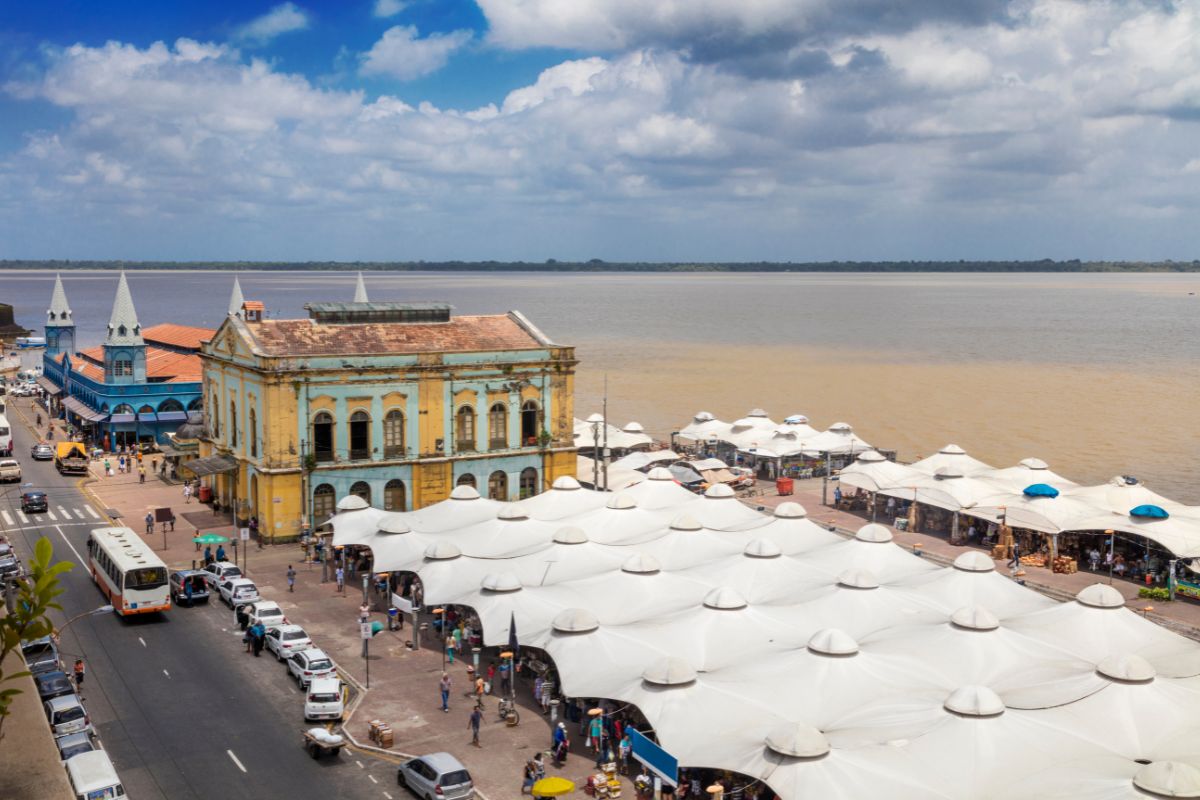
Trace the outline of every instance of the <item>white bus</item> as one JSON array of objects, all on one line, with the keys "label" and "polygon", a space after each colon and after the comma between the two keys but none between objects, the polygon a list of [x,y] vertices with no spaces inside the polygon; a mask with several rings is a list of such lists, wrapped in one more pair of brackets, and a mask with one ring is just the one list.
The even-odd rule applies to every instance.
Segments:
[{"label": "white bus", "polygon": [[97,584],[109,599],[117,615],[129,615],[164,611],[170,608],[168,574],[165,563],[128,527],[107,527],[92,530],[87,545],[90,570]]},{"label": "white bus", "polygon": [[[11,457],[13,449],[12,433],[9,421],[5,415],[0,412],[0,456]],[[0,401],[0,407],[4,404]]]}]

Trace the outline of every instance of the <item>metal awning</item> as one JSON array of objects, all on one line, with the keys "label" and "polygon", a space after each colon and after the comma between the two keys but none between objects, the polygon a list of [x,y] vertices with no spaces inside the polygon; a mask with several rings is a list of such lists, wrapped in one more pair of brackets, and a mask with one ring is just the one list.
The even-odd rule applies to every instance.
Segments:
[{"label": "metal awning", "polygon": [[236,460],[227,456],[215,455],[210,457],[198,458],[181,464],[180,469],[189,471],[197,477],[228,472],[236,470],[238,466]]},{"label": "metal awning", "polygon": [[95,411],[89,407],[76,397],[67,397],[62,401],[64,407],[68,410],[89,422],[99,422],[107,419],[108,415],[104,413]]},{"label": "metal awning", "polygon": [[159,420],[158,415],[152,412],[139,412],[137,415],[137,422],[155,422]]},{"label": "metal awning", "polygon": [[187,412],[183,411],[161,411],[157,413],[158,421],[162,422],[177,421],[183,422],[187,420]]},{"label": "metal awning", "polygon": [[193,451],[189,451],[180,449],[167,444],[159,443],[158,448],[161,454],[166,457],[185,457],[193,454]]},{"label": "metal awning", "polygon": [[134,422],[136,419],[136,415],[131,413],[121,413],[119,414],[113,414],[110,418],[110,423],[123,423]]},{"label": "metal awning", "polygon": [[37,377],[36,382],[48,395],[55,396],[61,394],[62,389],[53,383],[49,378],[44,375]]}]

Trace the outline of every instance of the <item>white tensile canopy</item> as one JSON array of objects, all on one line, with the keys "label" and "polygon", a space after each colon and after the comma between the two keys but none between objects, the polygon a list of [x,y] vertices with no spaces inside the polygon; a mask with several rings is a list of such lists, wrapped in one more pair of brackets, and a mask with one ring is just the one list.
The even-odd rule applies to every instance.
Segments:
[{"label": "white tensile canopy", "polygon": [[[811,523],[797,503],[783,503],[771,517],[757,512],[715,487],[702,499],[653,473],[643,483],[616,494],[593,492],[563,478],[556,489],[515,504],[491,503],[460,486],[457,498],[406,515],[351,508],[334,517],[335,537],[372,547],[379,561],[418,573],[430,602],[468,605],[479,615],[486,645],[507,644],[511,619],[522,644],[543,648],[555,663],[563,690],[572,697],[600,697],[638,707],[679,765],[732,770],[763,781],[784,800],[812,797],[964,798],[1200,796],[1200,645],[1138,616],[1112,586],[1090,585],[1069,603],[1057,603],[998,574],[990,557],[972,549],[944,568],[896,546],[887,527],[866,524],[850,541]],[[1031,499],[1036,503],[1079,502],[1065,496]]]},{"label": "white tensile canopy", "polygon": [[600,446],[618,450],[627,450],[638,447],[649,447],[654,440],[644,432],[644,428],[637,422],[627,423],[622,429],[610,424],[606,426],[603,422],[598,423],[599,427],[594,430],[592,424],[586,420],[575,418],[573,432],[575,446],[581,448],[590,448],[595,447],[598,433]]},{"label": "white tensile canopy", "polygon": [[610,463],[610,471],[614,468],[633,470],[643,470],[662,461],[669,463],[680,460],[681,456],[673,451],[669,450],[658,450],[656,451],[636,451]]},{"label": "white tensile canopy", "polygon": [[1052,471],[1044,461],[1036,458],[1027,458],[1012,467],[981,472],[973,476],[995,484],[1000,491],[1019,492],[1034,484],[1046,484],[1062,492],[1076,488],[1078,484]]},{"label": "white tensile canopy", "polygon": [[924,473],[887,459],[875,450],[868,450],[857,457],[854,462],[841,470],[839,474],[839,481],[845,486],[862,489],[871,492],[879,492],[886,489],[914,486],[917,481],[928,476]]},{"label": "white tensile canopy", "polygon": [[803,443],[803,452],[807,455],[817,457],[824,454],[835,455],[852,455],[873,449],[870,444],[856,435],[850,425],[844,422],[837,422],[821,433]]},{"label": "white tensile canopy", "polygon": [[953,444],[948,444],[936,453],[910,465],[914,470],[933,476],[940,468],[950,468],[965,476],[974,476],[980,473],[994,472],[995,468],[970,456],[960,446]]},{"label": "white tensile canopy", "polygon": [[610,463],[605,474],[603,464],[598,464],[591,458],[584,456],[577,456],[577,463],[576,474],[582,477],[589,484],[598,473],[598,488],[604,488],[606,477],[608,491],[618,491],[646,480],[646,476],[643,472],[619,466],[617,461]]}]

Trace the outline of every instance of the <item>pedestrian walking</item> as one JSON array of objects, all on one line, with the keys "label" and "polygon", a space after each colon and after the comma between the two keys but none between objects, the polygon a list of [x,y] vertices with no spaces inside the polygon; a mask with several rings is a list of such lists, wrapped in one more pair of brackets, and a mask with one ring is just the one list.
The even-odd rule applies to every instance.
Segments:
[{"label": "pedestrian walking", "polygon": [[345,583],[345,575],[344,568],[339,565],[336,570],[335,576],[337,587],[337,592],[344,593]]},{"label": "pedestrian walking", "polygon": [[447,654],[448,662],[453,665],[455,659],[455,652],[456,650],[454,637],[451,634],[446,637],[445,645]]},{"label": "pedestrian walking", "polygon": [[74,663],[73,672],[77,689],[81,689],[84,681],[85,673],[85,667],[82,659],[76,659]]},{"label": "pedestrian walking", "polygon": [[448,713],[449,709],[448,704],[451,688],[451,679],[447,672],[443,672],[439,684],[443,711]]},{"label": "pedestrian walking", "polygon": [[189,578],[184,586],[184,592],[186,603],[190,608],[193,604],[193,595],[194,591],[191,579]]},{"label": "pedestrian walking", "polygon": [[359,608],[359,620],[360,624],[368,621],[370,616],[370,605],[365,601]]},{"label": "pedestrian walking", "polygon": [[523,776],[521,790],[521,794],[523,795],[530,791],[536,780],[535,776],[536,772],[532,759],[528,759],[523,769]]},{"label": "pedestrian walking", "polygon": [[112,465],[110,460],[106,458],[103,463],[106,476],[109,477],[113,477],[113,470]]},{"label": "pedestrian walking", "polygon": [[471,713],[469,720],[469,727],[472,732],[472,739],[471,743],[476,747],[482,747],[479,740],[480,726],[483,717],[482,713],[477,706]]},{"label": "pedestrian walking", "polygon": [[145,484],[146,473],[145,468],[143,464],[139,463],[138,466],[139,484]]},{"label": "pedestrian walking", "polygon": [[185,503],[190,503],[192,495],[192,488],[190,483],[185,483],[183,489],[183,495],[185,499]]},{"label": "pedestrian walking", "polygon": [[154,515],[148,511],[144,519],[146,526],[146,533],[151,535],[154,531]]},{"label": "pedestrian walking", "polygon": [[253,637],[253,652],[255,657],[259,657],[264,646],[265,626],[260,622],[254,624],[250,629]]},{"label": "pedestrian walking", "polygon": [[290,594],[294,593],[294,589],[296,577],[296,571],[293,566],[289,563],[286,575]]},{"label": "pedestrian walking", "polygon": [[628,765],[631,752],[632,743],[629,734],[625,733],[621,739],[618,746],[618,769],[621,775],[628,775]]}]

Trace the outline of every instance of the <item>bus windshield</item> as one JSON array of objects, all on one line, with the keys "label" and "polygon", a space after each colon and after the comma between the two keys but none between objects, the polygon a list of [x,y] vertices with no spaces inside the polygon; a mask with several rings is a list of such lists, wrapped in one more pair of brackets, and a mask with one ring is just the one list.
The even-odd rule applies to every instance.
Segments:
[{"label": "bus windshield", "polygon": [[125,590],[149,590],[167,585],[167,574],[164,567],[149,567],[129,570],[125,577]]}]

